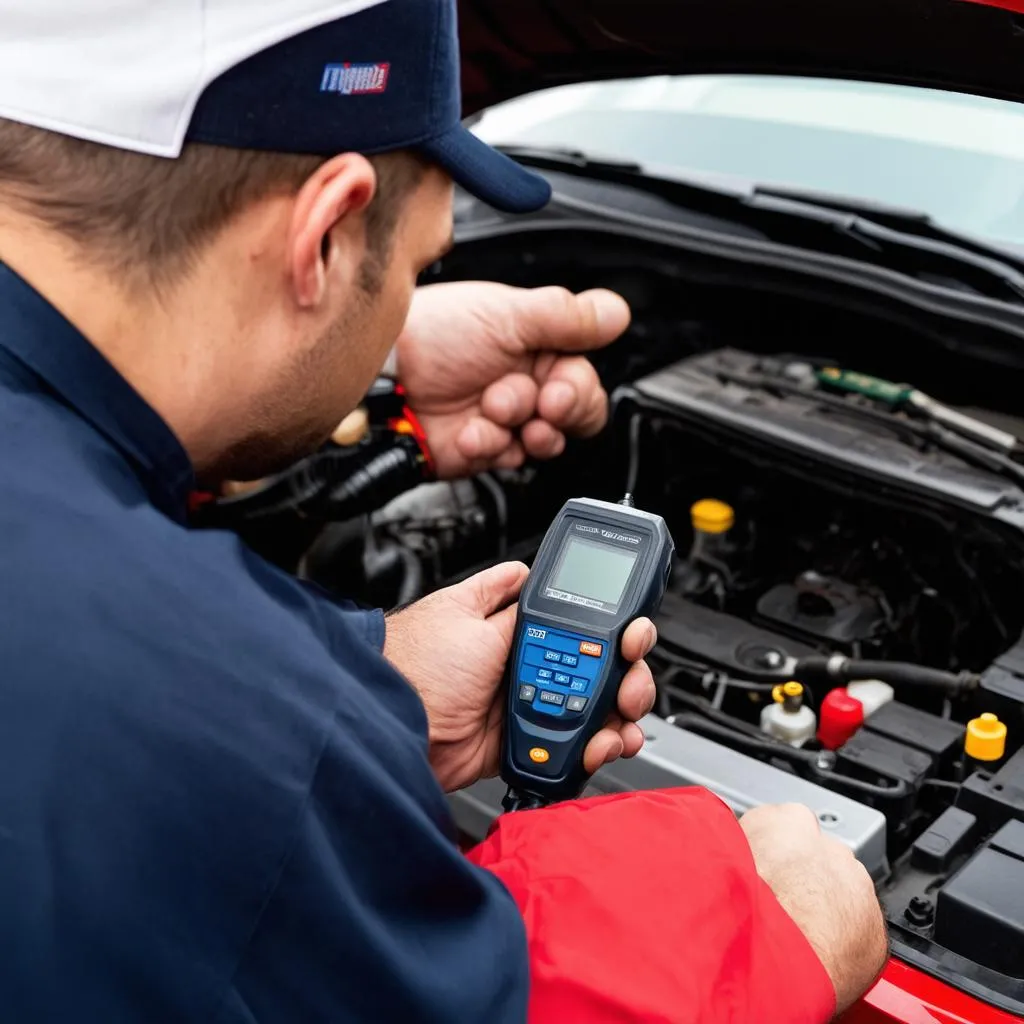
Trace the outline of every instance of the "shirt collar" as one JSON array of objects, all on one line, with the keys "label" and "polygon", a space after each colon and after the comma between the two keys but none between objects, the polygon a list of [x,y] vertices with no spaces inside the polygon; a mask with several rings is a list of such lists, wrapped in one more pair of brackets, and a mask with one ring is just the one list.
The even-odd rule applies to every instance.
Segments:
[{"label": "shirt collar", "polygon": [[195,479],[188,455],[163,419],[159,416],[75,326],[11,269],[0,264],[0,350],[6,350],[60,395],[70,407],[95,428],[129,461],[155,506],[178,522],[185,522],[188,496]]}]

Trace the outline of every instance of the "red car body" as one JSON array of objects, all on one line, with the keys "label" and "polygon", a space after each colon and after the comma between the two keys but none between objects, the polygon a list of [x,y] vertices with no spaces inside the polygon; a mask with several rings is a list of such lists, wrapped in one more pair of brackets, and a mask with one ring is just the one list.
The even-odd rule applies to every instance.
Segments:
[{"label": "red car body", "polygon": [[1012,1024],[1023,1019],[999,1010],[896,960],[891,960],[882,976],[871,991],[842,1018],[844,1024]]}]

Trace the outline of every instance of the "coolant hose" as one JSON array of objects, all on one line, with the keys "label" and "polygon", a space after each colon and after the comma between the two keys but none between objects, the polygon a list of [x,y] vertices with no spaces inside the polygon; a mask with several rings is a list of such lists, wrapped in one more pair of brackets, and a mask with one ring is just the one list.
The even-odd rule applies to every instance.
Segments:
[{"label": "coolant hose", "polygon": [[957,695],[977,687],[979,677],[969,672],[953,673],[910,663],[852,659],[839,655],[827,656],[812,656],[799,659],[791,673],[793,679],[806,684],[824,681],[840,686],[857,680],[876,679],[894,686],[912,686],[936,689],[951,695]]},{"label": "coolant hose", "polygon": [[[309,510],[309,514],[319,514],[325,519],[338,521],[375,511],[423,481],[422,471],[417,459],[417,453],[410,445],[400,444],[360,464],[339,463],[339,467],[333,467],[336,479],[341,465],[347,472],[342,480],[318,497]],[[330,473],[324,473],[323,478],[330,479]]]}]

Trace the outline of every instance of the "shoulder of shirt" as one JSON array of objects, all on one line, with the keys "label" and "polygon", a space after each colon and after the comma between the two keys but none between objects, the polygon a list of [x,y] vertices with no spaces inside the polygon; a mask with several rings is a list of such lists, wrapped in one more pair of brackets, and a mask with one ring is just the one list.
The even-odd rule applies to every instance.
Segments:
[{"label": "shoulder of shirt", "polygon": [[300,646],[351,659],[353,645],[363,641],[379,655],[383,640],[382,615],[349,608],[265,562],[231,533],[193,531],[171,520],[147,503],[145,494],[120,457],[98,445],[86,468],[76,461],[74,453],[44,445],[17,466],[0,459],[0,528],[8,538],[19,538],[0,552],[0,567],[7,579],[17,579],[34,605],[58,617],[69,615],[79,622],[103,616],[113,623],[173,627],[179,634],[235,636],[270,652]]}]

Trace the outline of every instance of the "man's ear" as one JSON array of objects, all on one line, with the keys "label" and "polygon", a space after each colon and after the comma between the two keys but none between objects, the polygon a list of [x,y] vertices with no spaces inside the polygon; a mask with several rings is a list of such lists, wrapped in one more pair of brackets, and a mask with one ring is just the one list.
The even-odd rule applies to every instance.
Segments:
[{"label": "man's ear", "polygon": [[343,260],[347,264],[339,269],[354,281],[365,255],[365,233],[360,217],[375,196],[377,181],[373,165],[362,155],[349,153],[337,156],[321,166],[301,188],[294,203],[288,250],[290,272],[296,301],[303,308],[313,307],[324,299],[328,264],[335,260]]}]

